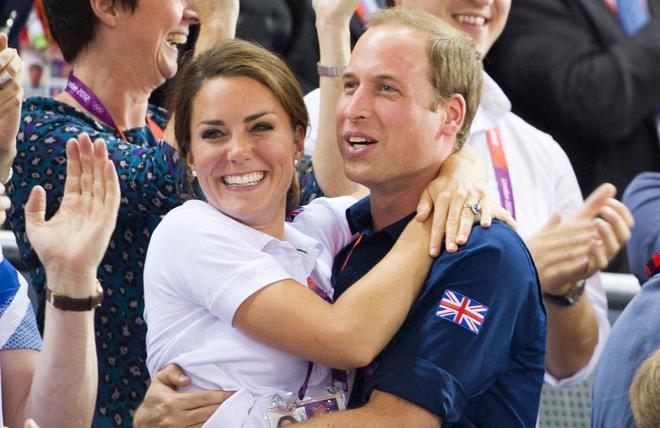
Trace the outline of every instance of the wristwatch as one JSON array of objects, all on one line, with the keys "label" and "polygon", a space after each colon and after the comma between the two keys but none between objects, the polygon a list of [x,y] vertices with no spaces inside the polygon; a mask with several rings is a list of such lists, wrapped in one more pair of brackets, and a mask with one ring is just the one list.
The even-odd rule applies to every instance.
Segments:
[{"label": "wristwatch", "polygon": [[50,288],[46,287],[46,300],[55,308],[66,311],[74,311],[78,312],[87,311],[100,307],[103,300],[103,289],[99,281],[96,279],[96,294],[86,298],[73,298],[62,294],[58,294],[52,291]]},{"label": "wristwatch", "polygon": [[586,280],[582,279],[574,283],[570,290],[564,295],[555,295],[547,293],[543,293],[543,298],[545,302],[556,305],[563,306],[572,306],[578,303],[581,297],[585,290]]}]

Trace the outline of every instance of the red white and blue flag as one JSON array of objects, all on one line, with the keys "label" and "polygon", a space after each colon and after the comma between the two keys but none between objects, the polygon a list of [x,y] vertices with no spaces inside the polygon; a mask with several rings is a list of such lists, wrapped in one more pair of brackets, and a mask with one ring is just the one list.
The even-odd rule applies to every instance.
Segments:
[{"label": "red white and blue flag", "polygon": [[473,299],[451,290],[445,290],[435,315],[458,325],[478,335],[488,312],[489,308]]}]

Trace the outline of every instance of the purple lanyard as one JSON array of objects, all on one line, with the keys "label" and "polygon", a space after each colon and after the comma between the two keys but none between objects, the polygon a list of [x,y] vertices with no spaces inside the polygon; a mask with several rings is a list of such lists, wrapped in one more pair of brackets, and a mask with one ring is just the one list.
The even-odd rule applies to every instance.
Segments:
[{"label": "purple lanyard", "polygon": [[490,154],[495,173],[500,199],[502,206],[510,212],[515,220],[516,218],[515,205],[511,180],[505,154],[503,149],[502,140],[498,128],[494,128],[487,131],[487,137]]},{"label": "purple lanyard", "polygon": [[[99,98],[79,79],[71,72],[69,75],[65,92],[71,96],[84,108],[89,112],[93,114],[104,122],[108,126],[115,129],[120,135],[124,141],[128,141],[122,130],[118,128],[107,109]],[[151,118],[147,117],[146,121],[153,135],[157,141],[163,139],[163,131]]]},{"label": "purple lanyard", "polygon": [[65,91],[70,95],[87,110],[99,118],[106,124],[111,127],[116,129],[117,127],[113,119],[99,98],[80,80],[71,72],[69,75]]},{"label": "purple lanyard", "polygon": [[[348,385],[347,374],[346,370],[332,369],[333,386],[341,385],[341,388],[345,391],[347,391]],[[307,277],[307,281],[308,287],[324,300],[332,305],[332,300],[326,292],[319,287],[311,277]],[[311,376],[313,368],[313,364],[310,360],[304,382],[298,392],[298,397],[301,401],[305,396]]]}]

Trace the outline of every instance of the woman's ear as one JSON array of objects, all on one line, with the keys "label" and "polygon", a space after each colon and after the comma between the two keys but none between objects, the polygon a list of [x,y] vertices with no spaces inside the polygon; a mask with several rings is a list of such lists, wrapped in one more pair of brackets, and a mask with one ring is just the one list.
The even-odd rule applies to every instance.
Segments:
[{"label": "woman's ear", "polygon": [[118,19],[117,7],[118,7],[115,1],[111,0],[90,0],[90,5],[94,13],[99,20],[103,23],[114,28],[117,24],[117,17]]},{"label": "woman's ear", "polygon": [[297,125],[295,129],[294,141],[295,145],[295,158],[300,159],[304,153],[304,144],[306,129],[300,125]]}]

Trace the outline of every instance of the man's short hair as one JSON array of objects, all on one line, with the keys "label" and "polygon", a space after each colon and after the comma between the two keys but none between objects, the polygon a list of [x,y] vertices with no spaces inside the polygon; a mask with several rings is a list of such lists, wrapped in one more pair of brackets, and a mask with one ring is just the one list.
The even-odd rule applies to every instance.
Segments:
[{"label": "man's short hair", "polygon": [[629,397],[635,422],[639,428],[653,428],[660,427],[660,349],[658,349],[648,358],[642,363],[636,372],[631,385],[629,393]]},{"label": "man's short hair", "polygon": [[427,49],[430,68],[429,80],[435,91],[432,103],[431,110],[435,110],[439,103],[446,101],[454,94],[461,94],[466,102],[466,110],[463,125],[457,136],[455,150],[459,150],[467,139],[471,124],[479,104],[482,89],[483,69],[481,58],[472,41],[467,35],[429,13],[420,10],[398,7],[394,7],[381,10],[368,18],[368,28],[375,28],[381,26],[404,27],[421,33],[427,36],[428,49]]}]

